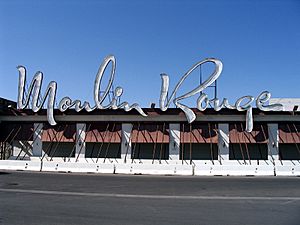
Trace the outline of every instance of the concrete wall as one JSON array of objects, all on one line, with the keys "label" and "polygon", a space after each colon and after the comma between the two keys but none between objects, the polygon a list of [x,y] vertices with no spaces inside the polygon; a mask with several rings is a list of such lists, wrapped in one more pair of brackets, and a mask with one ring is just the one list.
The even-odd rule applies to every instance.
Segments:
[{"label": "concrete wall", "polygon": [[121,158],[121,144],[115,143],[107,144],[109,143],[96,143],[88,142],[90,143],[86,143],[85,159],[86,158]]}]

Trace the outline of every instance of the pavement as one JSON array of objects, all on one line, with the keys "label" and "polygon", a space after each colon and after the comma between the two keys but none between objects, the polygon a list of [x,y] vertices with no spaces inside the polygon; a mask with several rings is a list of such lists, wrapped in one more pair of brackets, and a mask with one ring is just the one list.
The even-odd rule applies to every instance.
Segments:
[{"label": "pavement", "polygon": [[162,176],[85,174],[12,171],[0,171],[0,224],[56,224],[60,225],[71,224],[110,224],[114,225],[139,224],[161,224],[240,225],[256,224],[273,225],[300,225],[300,177],[206,177],[184,176]]}]

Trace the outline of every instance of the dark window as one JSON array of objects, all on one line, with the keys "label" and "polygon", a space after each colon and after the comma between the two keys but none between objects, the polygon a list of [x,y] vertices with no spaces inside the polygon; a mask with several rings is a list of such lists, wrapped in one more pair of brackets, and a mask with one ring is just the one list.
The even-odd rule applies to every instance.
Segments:
[{"label": "dark window", "polygon": [[121,158],[121,144],[117,143],[96,143],[88,142],[90,143],[86,143],[86,149],[85,158]]},{"label": "dark window", "polygon": [[293,144],[279,144],[279,155],[281,160],[300,160],[300,144],[297,144],[297,147],[295,143]]},{"label": "dark window", "polygon": [[49,157],[74,157],[75,155],[75,143],[69,142],[43,142],[42,144],[42,148],[44,152],[46,152]]},{"label": "dark window", "polygon": [[[180,160],[217,160],[218,158],[218,148],[217,144],[213,144],[195,143],[187,143],[183,144],[181,144],[180,151]],[[182,145],[183,145],[183,153],[182,150]]]},{"label": "dark window", "polygon": [[151,143],[135,143],[137,144],[132,144],[132,158],[135,159],[157,159],[168,160],[169,158],[169,144],[167,143],[155,143],[157,144]]},{"label": "dark window", "polygon": [[268,148],[267,144],[247,144],[244,143],[240,144],[230,144],[229,147],[229,159],[232,160],[267,160],[268,158]]}]

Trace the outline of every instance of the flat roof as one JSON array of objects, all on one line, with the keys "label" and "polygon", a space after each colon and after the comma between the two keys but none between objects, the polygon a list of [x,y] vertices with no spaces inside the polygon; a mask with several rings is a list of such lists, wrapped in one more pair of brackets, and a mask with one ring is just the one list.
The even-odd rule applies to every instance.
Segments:
[{"label": "flat roof", "polygon": [[[133,110],[126,112],[121,109],[114,110],[110,109],[100,110],[102,109],[97,109],[91,112],[87,112],[84,110],[77,112],[73,109],[69,109],[64,112],[60,112],[58,109],[54,110],[54,116],[56,121],[63,121],[86,122],[90,121],[129,122],[134,122],[138,121],[145,122],[186,122],[187,120],[183,111],[178,108],[170,108],[164,112],[157,108],[143,108],[144,112],[149,116],[145,117],[141,116],[137,111]],[[204,111],[200,111],[193,107],[193,111],[196,115],[196,121],[204,122],[208,121],[223,122],[246,121],[246,111],[239,111],[231,109],[222,109],[219,111],[209,108]],[[0,113],[0,121],[47,122],[47,110],[43,109],[36,113],[35,113],[30,109],[19,110],[11,109],[4,112]],[[300,121],[300,112],[274,111],[264,111],[254,108],[253,111],[253,121],[267,122],[292,121]]]}]

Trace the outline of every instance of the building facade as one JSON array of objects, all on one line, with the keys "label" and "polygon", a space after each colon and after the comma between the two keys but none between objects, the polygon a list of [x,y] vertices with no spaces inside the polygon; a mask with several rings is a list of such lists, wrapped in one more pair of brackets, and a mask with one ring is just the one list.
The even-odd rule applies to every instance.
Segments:
[{"label": "building facade", "polygon": [[35,113],[28,109],[20,110],[8,108],[0,112],[1,169],[13,169],[47,171],[111,173],[142,174],[195,175],[300,175],[300,117],[299,112],[263,112],[253,108],[253,129],[250,133],[245,131],[245,112],[240,112],[236,110],[224,109],[217,111],[209,108],[202,112],[193,108],[197,119],[192,123],[188,123],[184,114],[181,110],[173,108],[164,112],[155,108],[142,109],[149,115],[145,118],[134,111],[126,112],[122,110],[96,110],[92,112],[76,112],[72,108],[64,112],[55,111],[56,126],[49,125],[45,110]]}]

